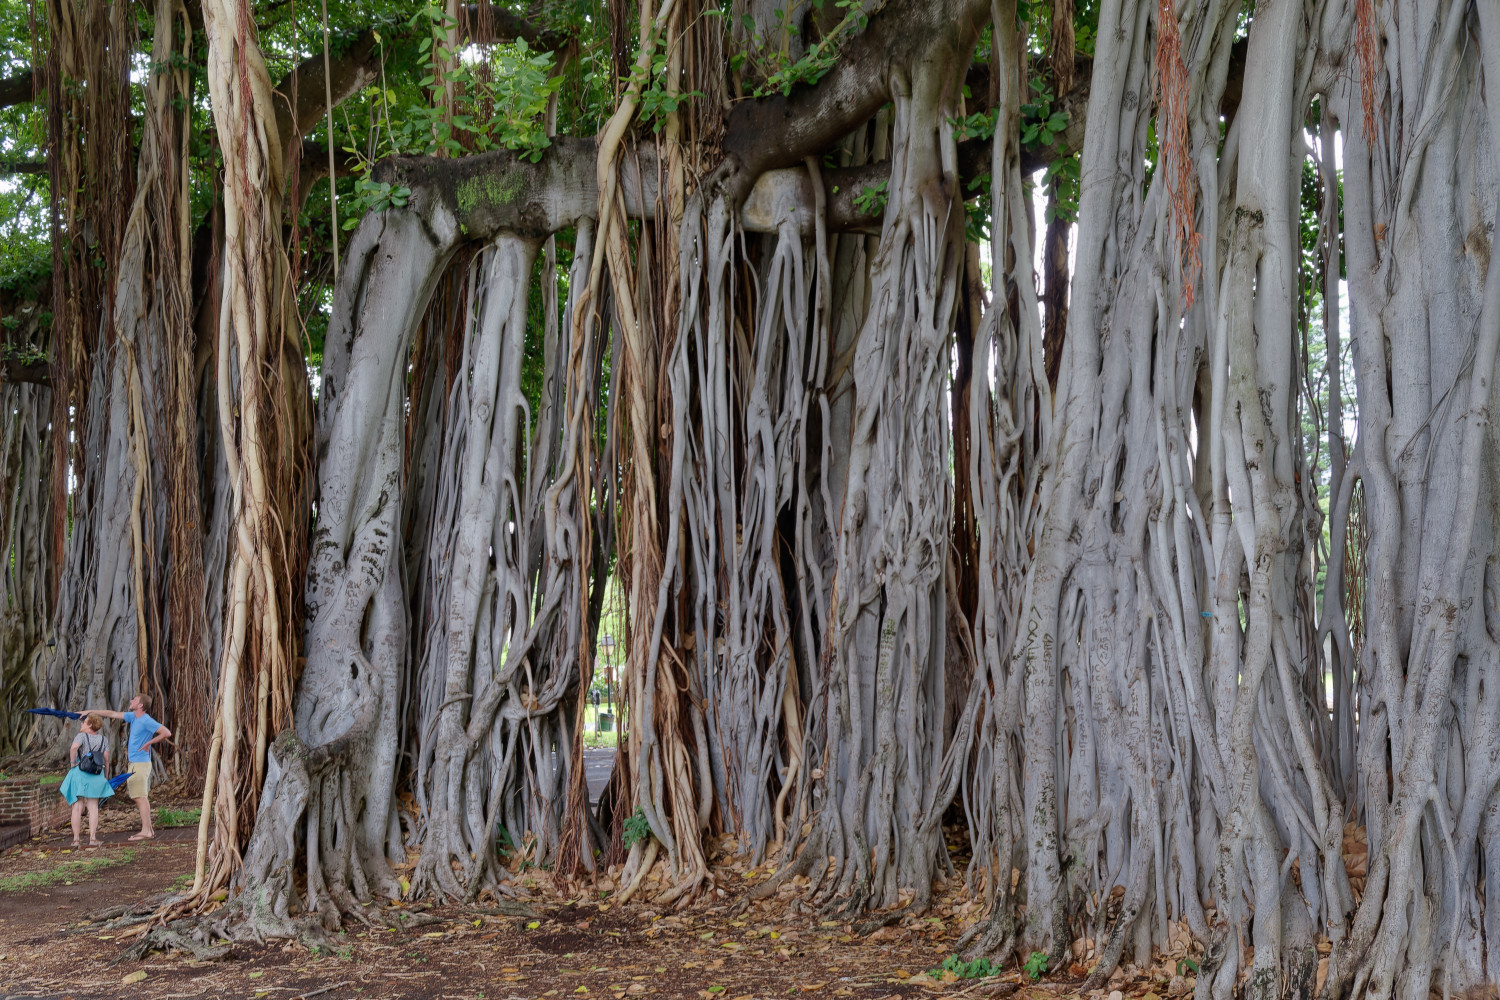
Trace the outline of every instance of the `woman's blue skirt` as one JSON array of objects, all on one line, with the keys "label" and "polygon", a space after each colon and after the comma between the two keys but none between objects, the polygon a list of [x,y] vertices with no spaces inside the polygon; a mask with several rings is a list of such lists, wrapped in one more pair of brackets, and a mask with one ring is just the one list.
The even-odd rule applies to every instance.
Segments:
[{"label": "woman's blue skirt", "polygon": [[107,777],[102,774],[94,775],[85,774],[75,766],[70,769],[60,787],[60,791],[70,805],[75,803],[81,798],[106,799],[113,796],[114,792]]}]

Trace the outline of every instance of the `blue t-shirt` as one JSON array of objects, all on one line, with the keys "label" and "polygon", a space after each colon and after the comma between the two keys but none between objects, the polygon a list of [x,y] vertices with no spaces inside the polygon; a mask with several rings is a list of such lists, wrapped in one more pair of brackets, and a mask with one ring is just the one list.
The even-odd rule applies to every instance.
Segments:
[{"label": "blue t-shirt", "polygon": [[142,750],[141,747],[155,735],[161,724],[145,713],[137,714],[126,710],[122,715],[128,726],[128,761],[133,762],[149,762],[151,758],[149,750]]}]

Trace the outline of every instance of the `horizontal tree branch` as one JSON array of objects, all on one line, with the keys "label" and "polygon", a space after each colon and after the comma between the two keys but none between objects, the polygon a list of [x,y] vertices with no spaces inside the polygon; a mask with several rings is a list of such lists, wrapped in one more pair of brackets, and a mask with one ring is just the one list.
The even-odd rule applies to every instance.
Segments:
[{"label": "horizontal tree branch", "polygon": [[33,175],[46,174],[48,170],[48,162],[44,160],[0,160],[0,175]]},{"label": "horizontal tree branch", "polygon": [[9,76],[0,79],[0,107],[8,107],[32,102],[45,94],[45,80],[34,74],[30,67],[26,67]]},{"label": "horizontal tree branch", "polygon": [[490,30],[485,34],[480,31],[484,4],[465,4],[464,40],[478,44],[501,44],[523,39],[533,48],[546,51],[553,51],[564,47],[571,39],[566,33],[544,30],[530,19],[493,4],[489,5]]},{"label": "horizontal tree branch", "polygon": [[[468,238],[483,241],[505,232],[540,238],[575,224],[579,219],[597,217],[596,140],[558,137],[535,163],[510,151],[498,151],[457,158],[403,157],[384,159],[372,171],[373,180],[412,190],[442,202],[455,216]],[[748,232],[775,232],[785,220],[806,236],[814,234],[816,200],[807,168],[799,166],[762,172],[740,208],[740,223]],[[829,231],[879,233],[884,210],[864,211],[855,203],[863,191],[888,179],[888,161],[857,167],[820,170],[826,197],[826,225]],[[622,156],[620,186],[628,216],[636,218],[654,218],[659,204],[657,157],[654,144],[644,144]],[[973,140],[960,146],[961,179],[966,181],[989,170],[989,140]]]},{"label": "horizontal tree branch", "polygon": [[16,358],[0,358],[0,382],[21,383],[28,383],[51,386],[51,362],[46,360],[31,362],[26,362]]},{"label": "horizontal tree branch", "polygon": [[763,171],[795,165],[810,155],[819,155],[872,117],[891,97],[892,76],[905,72],[915,59],[930,56],[938,39],[948,38],[954,43],[977,32],[989,17],[989,4],[980,0],[926,0],[889,5],[871,18],[864,31],[847,41],[833,67],[814,86],[794,88],[789,96],[779,94],[736,104],[730,113],[718,181],[734,201],[742,201]]}]

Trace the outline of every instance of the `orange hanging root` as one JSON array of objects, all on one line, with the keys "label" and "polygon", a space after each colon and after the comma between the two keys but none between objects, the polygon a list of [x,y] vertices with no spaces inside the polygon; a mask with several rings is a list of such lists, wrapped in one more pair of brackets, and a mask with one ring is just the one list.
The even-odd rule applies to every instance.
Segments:
[{"label": "orange hanging root", "polygon": [[1181,48],[1181,37],[1172,0],[1159,0],[1158,31],[1156,41],[1156,58],[1158,89],[1158,140],[1160,152],[1160,166],[1170,197],[1170,238],[1175,242],[1179,260],[1184,309],[1190,308],[1194,300],[1194,289],[1201,266],[1198,249],[1199,239],[1194,223],[1196,193],[1188,144],[1187,99],[1189,84]]},{"label": "orange hanging root", "polygon": [[1379,124],[1377,112],[1378,101],[1377,86],[1377,68],[1379,57],[1379,48],[1376,35],[1373,0],[1355,0],[1355,55],[1360,75],[1360,84],[1365,136],[1367,142],[1373,145],[1377,135]]}]

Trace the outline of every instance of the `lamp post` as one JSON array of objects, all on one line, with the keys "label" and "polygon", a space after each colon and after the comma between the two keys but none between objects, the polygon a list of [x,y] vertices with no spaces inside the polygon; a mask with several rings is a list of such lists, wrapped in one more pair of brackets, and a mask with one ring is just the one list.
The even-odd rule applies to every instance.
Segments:
[{"label": "lamp post", "polygon": [[612,634],[606,634],[601,641],[601,645],[604,651],[606,664],[605,670],[606,692],[605,692],[610,714],[613,715],[612,691],[613,687],[613,656],[616,643]]}]

